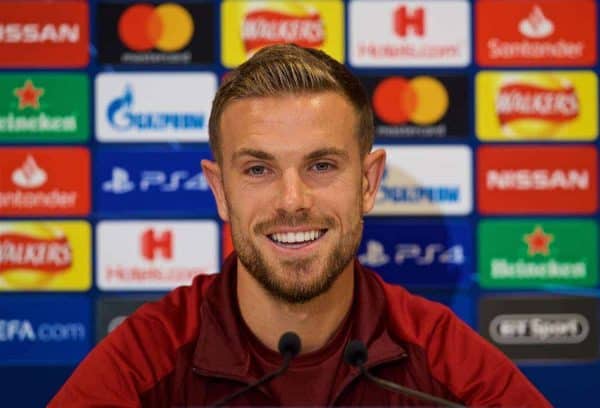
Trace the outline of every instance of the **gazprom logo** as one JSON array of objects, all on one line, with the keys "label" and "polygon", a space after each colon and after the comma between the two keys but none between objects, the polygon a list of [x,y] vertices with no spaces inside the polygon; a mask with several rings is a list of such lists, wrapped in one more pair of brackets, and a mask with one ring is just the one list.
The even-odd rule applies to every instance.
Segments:
[{"label": "gazprom logo", "polygon": [[134,109],[134,93],[131,85],[127,84],[122,95],[111,101],[106,111],[107,121],[113,129],[120,131],[139,130],[137,131],[152,130],[188,130],[203,129],[205,126],[205,115],[201,114],[168,112],[136,112]]},{"label": "gazprom logo", "polygon": [[456,203],[461,199],[460,194],[460,186],[444,185],[415,185],[415,180],[407,180],[407,177],[400,171],[393,169],[386,168],[383,177],[382,184],[378,193],[377,200],[380,203],[388,202],[401,203],[419,203],[423,202],[434,203]]}]

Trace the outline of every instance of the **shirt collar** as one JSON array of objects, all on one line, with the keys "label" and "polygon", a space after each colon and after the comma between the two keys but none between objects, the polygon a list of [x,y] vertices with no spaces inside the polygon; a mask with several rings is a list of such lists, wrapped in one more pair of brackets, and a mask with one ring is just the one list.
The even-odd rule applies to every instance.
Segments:
[{"label": "shirt collar", "polygon": [[[235,253],[227,258],[220,273],[206,292],[205,300],[201,305],[199,331],[199,335],[193,356],[193,366],[204,375],[226,378],[248,383],[256,379],[257,375],[253,369],[249,351],[243,336],[240,322],[241,318],[236,297],[237,257]],[[387,326],[387,309],[384,291],[377,280],[372,276],[373,272],[365,268],[355,259],[355,293],[351,339],[359,339],[367,346],[369,357],[368,366],[372,366],[401,357],[406,354],[404,348],[390,337]]]}]

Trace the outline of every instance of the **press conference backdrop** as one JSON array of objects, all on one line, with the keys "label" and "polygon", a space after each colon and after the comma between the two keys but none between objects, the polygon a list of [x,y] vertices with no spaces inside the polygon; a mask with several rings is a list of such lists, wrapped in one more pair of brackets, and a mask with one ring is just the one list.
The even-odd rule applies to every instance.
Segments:
[{"label": "press conference backdrop", "polygon": [[378,146],[387,150],[388,161],[375,209],[367,220],[358,258],[388,280],[450,306],[468,324],[510,356],[556,406],[594,406],[600,376],[598,328],[598,4],[588,0],[270,1],[0,1],[0,393],[2,406],[41,406],[49,400],[87,351],[144,301],[155,299],[196,275],[218,272],[221,259],[232,249],[225,226],[221,224],[199,162],[209,156],[207,124],[211,101],[222,75],[264,45],[286,41],[323,49],[354,71],[366,85],[374,109]]}]

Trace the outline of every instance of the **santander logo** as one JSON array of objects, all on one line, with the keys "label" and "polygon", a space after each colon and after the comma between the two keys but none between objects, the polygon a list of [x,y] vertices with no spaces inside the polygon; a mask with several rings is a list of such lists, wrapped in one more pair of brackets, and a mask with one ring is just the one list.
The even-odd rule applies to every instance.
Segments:
[{"label": "santander logo", "polygon": [[47,181],[47,174],[43,169],[39,167],[32,155],[27,155],[27,156],[23,164],[18,168],[13,171],[11,178],[14,184],[21,188],[32,189],[40,187]]},{"label": "santander logo", "polygon": [[242,38],[246,52],[251,52],[267,45],[282,43],[293,43],[305,47],[317,47],[322,46],[325,40],[325,29],[323,21],[320,15],[316,12],[310,12],[302,16],[294,15],[276,11],[268,10],[256,10],[246,14],[243,24],[242,31]]},{"label": "santander logo", "polygon": [[548,37],[554,33],[554,24],[552,21],[545,17],[541,8],[537,5],[535,5],[532,11],[525,19],[521,20],[518,27],[521,34],[528,38],[536,39],[540,39]]}]

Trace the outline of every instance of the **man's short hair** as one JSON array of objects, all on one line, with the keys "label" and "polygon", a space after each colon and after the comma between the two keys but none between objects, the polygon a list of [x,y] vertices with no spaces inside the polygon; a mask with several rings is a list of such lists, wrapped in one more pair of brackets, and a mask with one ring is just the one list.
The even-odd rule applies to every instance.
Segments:
[{"label": "man's short hair", "polygon": [[221,162],[220,119],[225,108],[230,102],[246,98],[289,95],[329,91],[337,92],[348,100],[354,108],[357,116],[357,136],[362,157],[372,149],[374,134],[373,116],[368,97],[360,81],[345,66],[321,51],[290,44],[267,46],[260,50],[247,61],[229,73],[217,92],[213,101],[209,122],[209,142],[216,160]]}]

